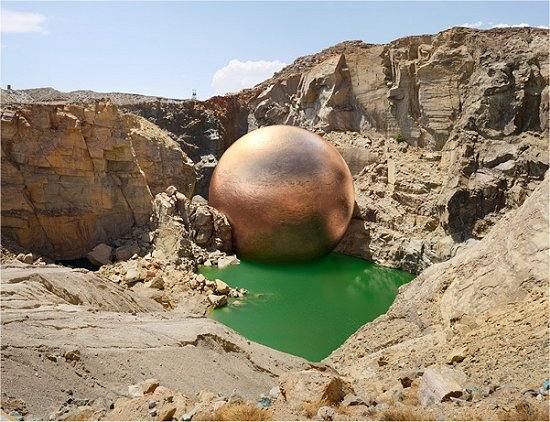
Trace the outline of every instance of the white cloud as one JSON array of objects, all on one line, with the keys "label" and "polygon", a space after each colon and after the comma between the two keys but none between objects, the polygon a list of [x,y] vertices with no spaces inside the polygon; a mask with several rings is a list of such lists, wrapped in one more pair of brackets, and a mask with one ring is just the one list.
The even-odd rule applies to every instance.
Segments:
[{"label": "white cloud", "polygon": [[0,11],[1,17],[1,25],[0,23],[1,32],[6,33],[39,33],[46,34],[47,32],[43,29],[42,25],[46,20],[46,16],[36,13],[14,11],[12,10],[3,9]]},{"label": "white cloud", "polygon": [[537,28],[548,29],[548,26],[533,26],[526,23],[513,24],[501,23],[479,21],[472,23],[464,23],[458,26],[480,29],[506,28],[521,27],[533,27]]},{"label": "white cloud", "polygon": [[241,90],[242,89],[252,87],[270,77],[276,72],[282,69],[287,64],[277,60],[273,61],[243,61],[233,59],[225,66],[215,72],[213,76],[211,85],[215,93],[220,95]]}]

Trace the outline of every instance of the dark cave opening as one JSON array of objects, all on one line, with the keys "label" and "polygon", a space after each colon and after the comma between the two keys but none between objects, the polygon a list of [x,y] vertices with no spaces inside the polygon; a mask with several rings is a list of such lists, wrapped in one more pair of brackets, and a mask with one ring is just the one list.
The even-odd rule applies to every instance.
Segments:
[{"label": "dark cave opening", "polygon": [[55,263],[59,265],[61,265],[72,268],[82,268],[87,269],[91,271],[95,271],[99,269],[100,267],[101,266],[97,265],[94,264],[86,258],[76,258],[78,259],[64,260],[56,260]]}]

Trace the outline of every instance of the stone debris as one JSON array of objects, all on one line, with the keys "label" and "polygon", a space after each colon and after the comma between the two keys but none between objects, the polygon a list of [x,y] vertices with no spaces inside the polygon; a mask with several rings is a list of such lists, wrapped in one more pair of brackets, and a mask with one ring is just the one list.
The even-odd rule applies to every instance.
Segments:
[{"label": "stone debris", "polygon": [[219,259],[217,264],[218,268],[223,269],[231,265],[238,265],[241,261],[234,255],[230,256],[226,256]]},{"label": "stone debris", "polygon": [[[235,265],[240,261],[233,255],[226,255],[225,251],[231,251],[231,228],[225,216],[201,201],[190,201],[172,185],[155,196],[150,228],[137,228],[130,234],[115,241],[114,257],[124,259],[109,265],[103,265],[98,272],[113,281],[142,292],[168,308],[172,308],[185,298],[193,298],[192,291],[204,295],[202,301],[198,295],[193,301],[197,303],[197,310],[206,308],[210,304],[216,307],[226,305],[227,297],[242,298],[247,290],[232,288],[221,280],[208,280],[202,275],[196,273],[198,264],[209,264]],[[207,299],[209,295],[220,296],[213,302]]]},{"label": "stone debris", "polygon": [[327,406],[321,406],[318,410],[316,416],[319,420],[328,421],[333,421],[336,415],[336,411],[331,407]]},{"label": "stone debris", "polygon": [[310,369],[297,372],[293,372],[281,377],[279,386],[281,393],[281,397],[284,401],[285,405],[295,409],[301,409],[305,403],[325,403],[333,405],[340,404],[348,394],[354,394],[352,386],[341,378],[337,374],[330,371],[322,372],[316,369]]},{"label": "stone debris", "polygon": [[216,278],[214,287],[217,294],[227,295],[230,291],[230,288],[226,283],[219,279],[217,279]]},{"label": "stone debris", "polygon": [[128,391],[130,397],[138,397],[142,396],[146,394],[153,393],[160,384],[157,379],[148,379],[138,384],[129,386]]},{"label": "stone debris", "polygon": [[139,243],[135,241],[131,241],[121,246],[116,248],[115,253],[115,257],[116,261],[124,261],[129,260],[133,256],[139,254],[141,250],[138,244]]},{"label": "stone debris", "polygon": [[453,364],[462,362],[466,357],[468,352],[468,348],[464,347],[465,348],[455,349],[448,355],[447,359],[447,363],[449,364]]},{"label": "stone debris", "polygon": [[214,308],[218,308],[223,306],[227,304],[227,296],[223,295],[219,295],[211,294],[209,295],[208,296],[208,300],[210,303]]},{"label": "stone debris", "polygon": [[341,405],[346,407],[351,406],[366,405],[367,403],[362,399],[356,395],[351,393],[348,393],[344,398]]},{"label": "stone debris", "polygon": [[25,254],[21,253],[17,255],[16,259],[24,263],[28,264],[32,264],[34,261],[34,257],[32,253],[29,253]]}]

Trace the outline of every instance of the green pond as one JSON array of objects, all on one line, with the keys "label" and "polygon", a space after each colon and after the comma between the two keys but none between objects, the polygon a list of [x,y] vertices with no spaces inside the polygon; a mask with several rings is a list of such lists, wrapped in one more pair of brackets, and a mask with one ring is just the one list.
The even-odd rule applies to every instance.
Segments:
[{"label": "green pond", "polygon": [[199,271],[209,279],[221,279],[231,286],[245,288],[250,292],[243,298],[229,300],[228,306],[210,311],[210,317],[230,327],[249,339],[276,349],[314,361],[325,358],[361,326],[386,312],[392,303],[399,287],[413,279],[414,275],[402,271],[385,268],[364,260],[337,253],[331,253],[322,259],[306,263],[278,265],[257,263],[242,260],[240,264],[222,269],[211,267],[201,267]]}]

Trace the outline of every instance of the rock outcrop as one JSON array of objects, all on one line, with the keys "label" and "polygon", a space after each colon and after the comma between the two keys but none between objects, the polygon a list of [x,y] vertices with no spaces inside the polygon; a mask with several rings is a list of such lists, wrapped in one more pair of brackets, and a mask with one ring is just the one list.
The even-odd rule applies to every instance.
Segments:
[{"label": "rock outcrop", "polygon": [[406,37],[384,45],[371,45],[360,42],[345,42],[315,55],[299,59],[269,80],[242,94],[250,108],[249,128],[282,123],[301,126],[321,133],[338,147],[354,173],[358,209],[347,236],[339,247],[341,251],[418,273],[432,264],[452,257],[463,244],[482,238],[491,226],[509,210],[518,207],[540,182],[548,168],[548,30],[532,28],[499,29],[482,31],[465,28],[454,28],[435,35]]},{"label": "rock outcrop", "polygon": [[227,96],[225,97],[214,97],[204,102],[192,101],[185,102],[177,101],[145,101],[137,103],[130,103],[121,107],[126,111],[142,116],[170,134],[173,139],[177,141],[181,148],[195,163],[195,167],[198,174],[196,193],[207,198],[210,178],[217,161],[228,147],[248,130],[247,118],[248,110],[242,100],[236,96]]},{"label": "rock outcrop", "polygon": [[[103,244],[93,249],[107,262],[98,262],[101,267],[98,272],[112,281],[152,298],[167,308],[172,308],[182,301],[187,311],[203,315],[210,304],[218,307],[227,302],[227,296],[242,297],[243,291],[228,286],[220,280],[206,280],[204,276],[196,274],[198,264],[224,266],[237,264],[239,260],[234,256],[228,256],[232,248],[231,227],[226,217],[199,197],[190,200],[173,186],[169,186],[165,191],[155,196],[149,230],[135,230],[127,236],[116,240],[113,247]],[[101,261],[90,253],[87,259]],[[216,301],[210,300],[213,294],[219,295]],[[101,254],[102,250],[110,250],[110,255]]]},{"label": "rock outcrop", "polygon": [[[424,372],[425,377],[420,383],[420,401],[443,401],[447,394],[457,395],[457,385],[466,390],[508,388],[513,390],[517,401],[525,391],[536,391],[547,377],[546,369],[549,337],[547,323],[549,270],[549,219],[548,215],[549,187],[547,178],[524,203],[521,207],[500,220],[483,240],[444,263],[434,265],[410,283],[401,288],[395,302],[387,314],[364,326],[327,358],[327,362],[354,383],[355,388],[367,391],[377,385],[383,390],[406,379],[408,386]],[[440,365],[464,373],[459,377],[447,374],[445,370],[437,369],[428,376],[426,370],[433,365]]]},{"label": "rock outcrop", "polygon": [[57,259],[73,259],[83,257],[99,243],[115,239],[125,234],[133,227],[147,225],[152,209],[152,195],[165,188],[164,183],[173,184],[188,195],[192,195],[195,179],[195,172],[192,165],[176,143],[158,129],[146,121],[137,117],[124,118],[112,103],[99,101],[86,105],[47,105],[35,104],[17,107],[7,107],[2,110],[2,232],[27,249]]}]

